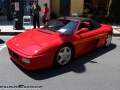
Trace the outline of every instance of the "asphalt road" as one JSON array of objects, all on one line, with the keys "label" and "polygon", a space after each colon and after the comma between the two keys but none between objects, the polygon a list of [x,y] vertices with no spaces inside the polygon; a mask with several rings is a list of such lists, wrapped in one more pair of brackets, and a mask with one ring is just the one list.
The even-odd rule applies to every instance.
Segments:
[{"label": "asphalt road", "polygon": [[35,87],[39,87],[39,90],[120,90],[120,38],[113,38],[111,46],[108,48],[101,48],[88,53],[76,58],[70,63],[66,66],[61,68],[50,68],[41,70],[33,71],[28,71],[24,69],[17,64],[13,61],[9,57],[5,43],[7,40],[11,38],[12,37],[6,36],[2,37],[0,37],[0,89],[3,90],[6,88],[10,87],[15,88],[17,88],[13,90],[19,90],[18,87],[23,87],[28,88],[25,90],[29,90],[29,86],[30,88],[32,85],[32,90],[35,90]]}]

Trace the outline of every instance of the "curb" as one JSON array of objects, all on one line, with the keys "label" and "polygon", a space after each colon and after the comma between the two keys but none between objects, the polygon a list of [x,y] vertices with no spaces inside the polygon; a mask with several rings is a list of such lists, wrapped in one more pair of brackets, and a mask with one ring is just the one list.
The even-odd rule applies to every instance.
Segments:
[{"label": "curb", "polygon": [[113,34],[113,37],[120,37],[120,34]]},{"label": "curb", "polygon": [[21,32],[0,32],[0,36],[4,35],[2,36],[6,35],[10,36],[20,34],[18,33],[23,33]]}]

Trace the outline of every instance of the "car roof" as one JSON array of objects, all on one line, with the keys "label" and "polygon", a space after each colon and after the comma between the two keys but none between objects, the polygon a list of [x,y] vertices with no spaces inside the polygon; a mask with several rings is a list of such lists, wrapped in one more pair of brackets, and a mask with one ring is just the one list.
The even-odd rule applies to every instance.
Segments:
[{"label": "car roof", "polygon": [[82,21],[91,20],[91,19],[83,17],[61,17],[59,18],[67,19],[71,19],[78,20]]},{"label": "car roof", "polygon": [[91,21],[95,28],[97,28],[101,27],[100,23],[97,22],[89,18],[81,17],[61,17],[58,19],[69,19],[74,20],[78,20],[82,22],[87,21]]}]

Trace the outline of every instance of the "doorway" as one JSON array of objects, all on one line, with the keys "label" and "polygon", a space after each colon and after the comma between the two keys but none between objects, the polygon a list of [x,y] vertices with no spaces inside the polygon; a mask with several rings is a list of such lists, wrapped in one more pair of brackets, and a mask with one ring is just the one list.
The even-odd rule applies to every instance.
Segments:
[{"label": "doorway", "polygon": [[60,16],[69,16],[70,12],[70,1],[72,0],[60,0]]}]

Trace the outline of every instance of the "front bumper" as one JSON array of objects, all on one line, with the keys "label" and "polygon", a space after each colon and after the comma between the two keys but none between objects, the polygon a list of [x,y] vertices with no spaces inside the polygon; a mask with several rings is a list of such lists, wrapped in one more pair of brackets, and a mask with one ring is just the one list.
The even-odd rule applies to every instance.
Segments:
[{"label": "front bumper", "polygon": [[[54,54],[54,53],[47,54],[36,56],[30,56],[26,55],[22,52],[20,52],[20,50],[13,45],[8,41],[6,44],[8,48],[8,52],[11,58],[17,63],[24,68],[28,70],[34,70],[38,69],[47,68],[53,66]],[[30,64],[28,64],[22,61],[22,57],[30,60]]]}]

